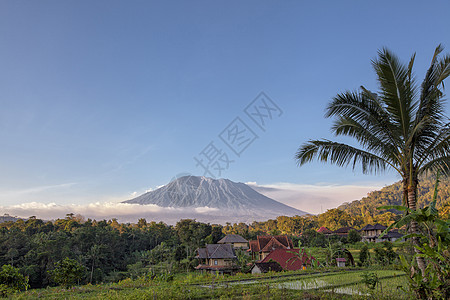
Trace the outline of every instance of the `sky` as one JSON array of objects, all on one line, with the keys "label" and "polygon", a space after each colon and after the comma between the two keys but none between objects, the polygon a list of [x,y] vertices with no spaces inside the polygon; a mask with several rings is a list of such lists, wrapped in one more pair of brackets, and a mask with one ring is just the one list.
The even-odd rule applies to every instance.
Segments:
[{"label": "sky", "polygon": [[423,78],[436,46],[441,42],[450,51],[449,20],[450,3],[445,1],[264,1],[19,1],[0,1],[0,212],[26,217],[32,215],[55,217],[75,208],[89,216],[106,207],[114,207],[100,217],[119,217],[124,208],[116,204],[167,183],[181,174],[205,175],[280,189],[274,199],[310,213],[320,213],[341,203],[359,199],[369,192],[400,180],[394,172],[377,175],[363,175],[360,171],[319,163],[298,167],[294,158],[297,148],[310,139],[324,138],[345,141],[332,135],[330,131],[332,120],[323,118],[325,108],[335,94],[348,90],[356,90],[361,85],[376,91],[377,85],[371,62],[382,47],[387,47],[406,62],[416,52],[415,75],[419,81]]}]

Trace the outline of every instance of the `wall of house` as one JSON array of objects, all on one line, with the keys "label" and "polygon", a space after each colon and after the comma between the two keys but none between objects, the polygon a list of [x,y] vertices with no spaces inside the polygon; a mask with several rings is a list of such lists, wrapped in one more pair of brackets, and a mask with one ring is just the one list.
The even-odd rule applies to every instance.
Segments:
[{"label": "wall of house", "polygon": [[[231,266],[233,265],[233,261],[229,259],[224,259],[219,258],[215,259],[209,259],[209,266]],[[214,262],[217,261],[217,264]]]},{"label": "wall of house", "polygon": [[244,248],[248,249],[249,248],[248,243],[233,243],[233,247],[236,248]]}]

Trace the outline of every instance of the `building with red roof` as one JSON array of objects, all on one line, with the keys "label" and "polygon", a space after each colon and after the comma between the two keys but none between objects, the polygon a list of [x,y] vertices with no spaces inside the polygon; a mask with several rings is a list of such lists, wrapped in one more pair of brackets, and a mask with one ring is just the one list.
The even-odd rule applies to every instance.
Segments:
[{"label": "building with red roof", "polygon": [[330,230],[326,227],[321,227],[316,231],[319,233],[321,233],[327,235],[333,234],[333,231]]},{"label": "building with red roof", "polygon": [[291,239],[284,235],[279,235],[277,236],[257,236],[257,240],[250,241],[249,244],[250,247],[249,252],[251,252],[253,260],[262,260],[273,251],[277,249],[294,249],[293,243]]},{"label": "building with red roof", "polygon": [[312,261],[316,259],[312,256],[310,256],[302,249],[275,249],[264,258],[261,262],[266,263],[264,262],[274,261],[280,264],[283,270],[298,270],[303,269],[311,265]]}]

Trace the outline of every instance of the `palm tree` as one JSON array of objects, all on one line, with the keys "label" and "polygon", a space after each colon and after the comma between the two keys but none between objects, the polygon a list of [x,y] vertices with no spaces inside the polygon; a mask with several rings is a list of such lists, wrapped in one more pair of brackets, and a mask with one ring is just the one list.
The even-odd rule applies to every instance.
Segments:
[{"label": "palm tree", "polygon": [[[348,91],[337,95],[327,107],[325,116],[335,118],[332,130],[336,136],[343,135],[355,138],[362,148],[354,147],[346,144],[327,140],[311,140],[301,146],[296,154],[297,161],[300,166],[316,159],[340,166],[362,167],[362,172],[378,174],[388,169],[395,169],[402,177],[404,201],[410,209],[416,210],[416,199],[419,176],[424,173],[439,170],[445,174],[450,174],[450,125],[447,118],[444,114],[443,99],[444,80],[450,75],[450,55],[439,58],[443,48],[440,44],[436,49],[425,78],[419,89],[412,74],[415,54],[411,58],[408,65],[402,64],[395,55],[385,48],[377,52],[379,57],[371,62],[377,76],[380,89],[379,94],[373,93],[362,86],[359,91],[353,92]],[[416,260],[424,278],[426,265],[424,259],[417,256]],[[418,223],[413,221],[409,224],[411,233],[418,233]],[[413,243],[419,246],[419,240],[413,237]]]}]

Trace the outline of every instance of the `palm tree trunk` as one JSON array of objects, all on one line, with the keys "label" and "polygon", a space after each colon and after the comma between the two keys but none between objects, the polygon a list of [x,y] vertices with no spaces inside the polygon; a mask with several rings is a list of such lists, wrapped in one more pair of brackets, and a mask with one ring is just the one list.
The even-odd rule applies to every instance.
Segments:
[{"label": "palm tree trunk", "polygon": [[[413,183],[408,189],[408,205],[411,210],[416,210],[416,201],[417,181],[413,179]],[[418,257],[417,255],[416,260],[419,268],[422,274],[423,280],[426,281],[427,279],[425,276],[426,263],[424,258],[422,257]],[[414,220],[412,220],[410,224],[410,233],[414,234],[415,233],[419,233],[418,223]],[[413,237],[412,239],[413,245],[420,246],[420,242],[418,237]],[[421,253],[418,249],[414,248],[416,254],[421,254]]]}]

